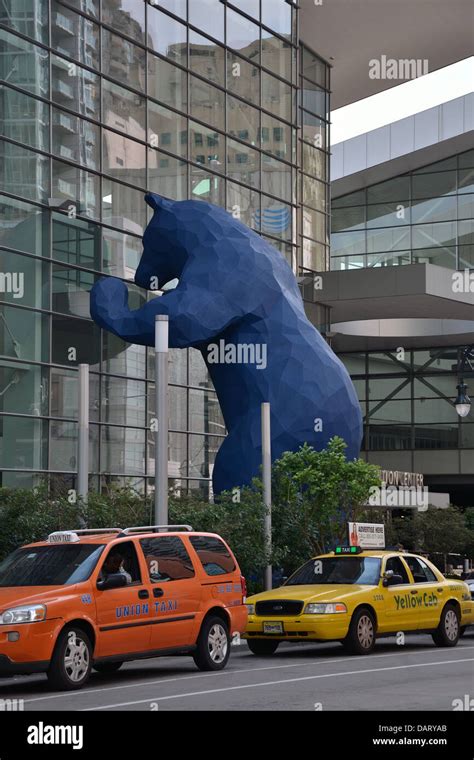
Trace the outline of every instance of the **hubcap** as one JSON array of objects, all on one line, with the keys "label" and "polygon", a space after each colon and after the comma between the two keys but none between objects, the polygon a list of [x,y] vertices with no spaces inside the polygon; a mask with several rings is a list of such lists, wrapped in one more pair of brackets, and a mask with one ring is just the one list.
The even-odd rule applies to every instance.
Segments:
[{"label": "hubcap", "polygon": [[71,681],[76,683],[81,681],[87,673],[89,664],[89,652],[85,642],[81,639],[76,638],[75,641],[69,640],[65,651],[64,660],[64,664],[67,676]]},{"label": "hubcap", "polygon": [[454,641],[458,635],[458,631],[459,625],[457,616],[454,610],[447,610],[445,617],[445,631],[447,636],[449,640]]},{"label": "hubcap", "polygon": [[373,640],[374,632],[372,620],[367,615],[363,615],[359,620],[357,628],[358,641],[363,648],[367,649],[371,647]]},{"label": "hubcap", "polygon": [[213,662],[220,663],[224,661],[226,657],[228,648],[228,639],[225,630],[221,624],[214,624],[209,631],[208,642],[209,653]]}]

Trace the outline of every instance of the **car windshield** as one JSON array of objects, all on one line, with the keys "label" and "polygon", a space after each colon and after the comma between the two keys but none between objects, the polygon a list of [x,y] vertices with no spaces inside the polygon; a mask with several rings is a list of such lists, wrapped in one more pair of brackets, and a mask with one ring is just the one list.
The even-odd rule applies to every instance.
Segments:
[{"label": "car windshield", "polygon": [[105,545],[88,544],[41,546],[18,549],[6,557],[0,565],[0,587],[41,586],[69,585],[87,580],[95,567]]},{"label": "car windshield", "polygon": [[295,585],[324,584],[352,584],[375,585],[379,583],[381,568],[381,559],[373,557],[330,557],[332,558],[313,559],[307,562],[294,573],[284,585],[289,586]]}]

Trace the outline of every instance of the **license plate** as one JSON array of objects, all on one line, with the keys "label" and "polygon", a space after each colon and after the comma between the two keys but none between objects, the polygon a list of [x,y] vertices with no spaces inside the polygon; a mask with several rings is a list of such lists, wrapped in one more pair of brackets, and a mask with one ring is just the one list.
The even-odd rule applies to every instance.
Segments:
[{"label": "license plate", "polygon": [[263,632],[268,634],[272,634],[283,633],[283,622],[263,622]]}]

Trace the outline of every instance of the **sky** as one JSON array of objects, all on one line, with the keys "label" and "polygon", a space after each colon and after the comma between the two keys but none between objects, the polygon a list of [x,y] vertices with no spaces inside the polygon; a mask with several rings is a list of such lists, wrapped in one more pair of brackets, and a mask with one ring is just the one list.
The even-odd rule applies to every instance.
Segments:
[{"label": "sky", "polygon": [[474,91],[474,55],[461,61],[418,78],[393,87],[369,97],[335,110],[331,112],[331,145],[335,144],[433,107],[462,96]]}]

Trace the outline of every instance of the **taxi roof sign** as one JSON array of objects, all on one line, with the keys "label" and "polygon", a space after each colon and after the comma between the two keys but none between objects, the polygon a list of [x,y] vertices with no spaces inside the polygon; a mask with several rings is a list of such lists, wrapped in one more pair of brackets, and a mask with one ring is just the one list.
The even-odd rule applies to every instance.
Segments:
[{"label": "taxi roof sign", "polygon": [[362,548],[359,546],[337,546],[334,551],[334,554],[339,555],[354,555],[358,554],[362,552]]},{"label": "taxi roof sign", "polygon": [[73,531],[57,531],[50,534],[47,539],[49,543],[71,543],[79,541],[80,539],[77,533]]}]

